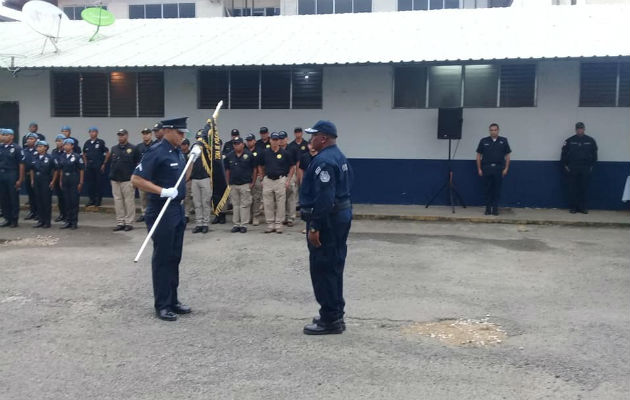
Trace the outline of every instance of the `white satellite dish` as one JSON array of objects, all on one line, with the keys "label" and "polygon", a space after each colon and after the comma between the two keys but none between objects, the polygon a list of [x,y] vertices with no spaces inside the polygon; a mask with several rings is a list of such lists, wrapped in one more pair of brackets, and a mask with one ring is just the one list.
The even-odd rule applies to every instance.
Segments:
[{"label": "white satellite dish", "polygon": [[42,50],[43,55],[46,43],[49,40],[58,53],[57,42],[61,33],[62,22],[69,20],[65,13],[57,7],[47,2],[38,0],[33,0],[26,3],[22,9],[23,21],[32,29],[45,37],[44,46]]}]

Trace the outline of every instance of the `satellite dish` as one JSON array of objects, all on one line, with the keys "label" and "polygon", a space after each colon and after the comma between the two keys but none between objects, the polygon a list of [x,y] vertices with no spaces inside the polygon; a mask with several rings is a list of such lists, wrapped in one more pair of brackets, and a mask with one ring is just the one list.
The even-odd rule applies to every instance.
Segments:
[{"label": "satellite dish", "polygon": [[97,26],[96,32],[94,34],[88,41],[93,41],[101,26],[107,26],[111,25],[115,22],[115,18],[113,14],[107,10],[100,7],[91,7],[84,9],[81,13],[81,18],[85,21],[93,25]]},{"label": "satellite dish", "polygon": [[26,3],[22,9],[23,21],[32,29],[45,37],[44,46],[42,50],[42,54],[44,53],[46,42],[50,41],[57,53],[58,51],[57,42],[60,36],[62,22],[69,20],[65,13],[57,7],[47,2],[38,0],[33,0]]}]

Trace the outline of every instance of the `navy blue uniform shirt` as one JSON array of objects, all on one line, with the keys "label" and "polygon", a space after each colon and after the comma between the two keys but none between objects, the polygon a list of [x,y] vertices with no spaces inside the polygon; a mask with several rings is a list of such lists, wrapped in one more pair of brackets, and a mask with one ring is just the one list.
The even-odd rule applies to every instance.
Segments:
[{"label": "navy blue uniform shirt", "polygon": [[106,153],[109,151],[105,143],[102,139],[98,138],[93,141],[89,140],[85,142],[83,148],[83,152],[87,161],[86,168],[100,168],[104,162]]},{"label": "navy blue uniform shirt", "polygon": [[24,152],[22,150],[20,146],[13,143],[8,145],[6,144],[0,145],[0,172],[9,171],[17,171],[19,168],[19,164],[25,162]]},{"label": "navy blue uniform shirt", "polygon": [[265,150],[259,160],[260,164],[265,167],[265,175],[276,180],[279,176],[287,176],[291,167],[296,164],[289,152],[281,148],[280,147],[276,153],[270,148]]},{"label": "navy blue uniform shirt", "polygon": [[581,136],[575,135],[567,139],[562,149],[562,165],[570,167],[576,167],[580,166],[585,167],[592,167],[597,160],[597,152],[598,148],[594,139],[585,134]]},{"label": "navy blue uniform shirt", "polygon": [[145,144],[144,142],[139,143],[136,147],[141,157],[142,156],[143,156],[146,151],[156,142],[152,140],[149,144]]},{"label": "navy blue uniform shirt", "polygon": [[310,153],[306,152],[308,153],[302,154],[302,155],[299,161],[300,161],[300,163],[299,168],[305,171],[307,170],[310,163],[314,157]]},{"label": "navy blue uniform shirt", "polygon": [[52,180],[55,169],[55,164],[54,160],[52,156],[48,154],[40,155],[38,154],[33,162],[32,168],[35,176],[35,180],[42,180],[49,182]]},{"label": "navy blue uniform shirt", "polygon": [[250,183],[252,182],[252,177],[255,166],[256,168],[256,163],[255,159],[249,150],[245,149],[239,158],[234,151],[233,151],[226,155],[224,159],[224,169],[230,171],[230,180],[229,184],[234,185],[240,185]]},{"label": "navy blue uniform shirt", "polygon": [[264,152],[265,149],[269,149],[271,147],[270,140],[269,140],[266,142],[265,142],[261,139],[260,139],[256,141],[256,147],[258,151],[259,154],[265,153]]},{"label": "navy blue uniform shirt", "polygon": [[301,160],[301,157],[309,152],[307,145],[307,141],[303,140],[298,144],[295,140],[290,143],[289,144],[287,148],[292,152],[297,154],[297,155],[294,160]]},{"label": "navy blue uniform shirt", "polygon": [[[162,140],[149,148],[144,155],[141,161],[135,169],[133,173],[163,188],[169,188],[174,186],[182,173],[186,164],[185,158],[179,147],[174,147],[166,140]],[[161,198],[160,194],[148,193],[148,199],[151,206],[159,210],[167,200],[166,198]],[[179,186],[177,187],[178,195],[173,204],[178,204],[184,199],[186,192],[186,186],[185,179],[182,179]]]},{"label": "navy blue uniform shirt", "polygon": [[51,151],[51,156],[52,156],[55,167],[56,169],[58,165],[58,159],[64,155],[66,153],[62,150],[64,149],[58,149],[56,148]]},{"label": "navy blue uniform shirt", "polygon": [[335,144],[321,150],[311,161],[309,166],[304,175],[299,196],[299,203],[302,208],[312,208],[312,213],[310,217],[310,227],[319,230],[324,226],[327,216],[335,211],[335,207],[344,205],[347,209],[350,205],[351,190],[353,179],[353,172],[345,156]]},{"label": "navy blue uniform shirt", "polygon": [[65,153],[55,160],[56,163],[55,167],[61,171],[63,175],[63,179],[66,179],[66,177],[74,177],[79,175],[79,171],[84,170],[84,163],[82,158],[79,154],[75,153]]},{"label": "navy blue uniform shirt", "polygon": [[129,181],[134,170],[140,161],[141,156],[135,147],[128,143],[124,145],[118,144],[112,147],[111,156],[110,175],[110,179],[114,181],[121,182]]},{"label": "navy blue uniform shirt", "polygon": [[495,164],[503,167],[505,164],[505,156],[511,152],[511,150],[507,138],[499,136],[494,140],[489,136],[488,136],[481,139],[476,152],[482,155],[481,163],[483,167],[491,164]]},{"label": "navy blue uniform shirt", "polygon": [[36,150],[35,146],[31,148],[30,147],[26,147],[23,149],[24,157],[25,171],[27,172],[31,170],[32,168],[33,163],[38,154]]},{"label": "navy blue uniform shirt", "polygon": [[201,157],[198,157],[193,163],[192,169],[191,172],[190,179],[194,179],[199,180],[209,178],[209,176],[206,170]]}]

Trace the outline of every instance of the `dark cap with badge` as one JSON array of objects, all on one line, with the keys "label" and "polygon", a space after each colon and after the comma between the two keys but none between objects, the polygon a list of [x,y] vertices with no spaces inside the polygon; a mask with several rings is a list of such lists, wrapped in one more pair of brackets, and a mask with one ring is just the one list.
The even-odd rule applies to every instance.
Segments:
[{"label": "dark cap with badge", "polygon": [[119,136],[126,135],[128,134],[128,131],[125,129],[119,129],[117,132],[118,137]]},{"label": "dark cap with badge", "polygon": [[232,129],[231,132],[231,136],[239,136],[240,134],[240,133],[238,129]]},{"label": "dark cap with badge", "polygon": [[254,134],[253,133],[249,133],[246,137],[245,139],[248,141],[255,140],[256,140],[256,138]]},{"label": "dark cap with badge", "polygon": [[288,135],[286,131],[279,131],[278,134],[280,139],[284,139],[288,137]]},{"label": "dark cap with badge", "polygon": [[151,133],[152,131],[152,130],[148,128],[143,128],[145,129],[142,129],[141,133],[144,134]]},{"label": "dark cap with badge", "polygon": [[262,127],[259,129],[259,133],[267,133],[269,132],[267,127]]},{"label": "dark cap with badge", "polygon": [[239,144],[243,143],[243,139],[241,137],[237,137],[232,140],[233,144]]},{"label": "dark cap with badge", "polygon": [[575,129],[583,129],[585,128],[585,124],[582,122],[577,122],[575,125]]},{"label": "dark cap with badge", "polygon": [[158,122],[153,126],[152,131],[157,131],[161,129],[162,129],[162,123],[160,122]]},{"label": "dark cap with badge", "polygon": [[280,139],[280,136],[278,132],[272,132],[270,136],[271,139]]},{"label": "dark cap with badge", "polygon": [[294,133],[299,132],[303,132],[303,129],[301,127],[297,127],[295,128],[294,129]]},{"label": "dark cap with badge", "polygon": [[336,126],[332,122],[324,120],[320,120],[311,128],[305,129],[305,132],[311,134],[315,134],[319,133],[328,135],[336,138],[338,136]]},{"label": "dark cap with badge", "polygon": [[178,131],[182,133],[186,133],[188,132],[187,125],[187,121],[188,117],[179,117],[181,118],[176,118],[164,120],[161,121],[162,127],[162,129],[173,129]]}]

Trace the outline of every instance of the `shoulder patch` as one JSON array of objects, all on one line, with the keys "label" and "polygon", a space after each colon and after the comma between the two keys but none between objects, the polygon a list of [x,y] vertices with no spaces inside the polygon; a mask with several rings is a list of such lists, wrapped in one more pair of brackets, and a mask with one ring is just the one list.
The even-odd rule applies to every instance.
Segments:
[{"label": "shoulder patch", "polygon": [[321,167],[317,167],[315,170],[315,174],[318,175],[321,171]]},{"label": "shoulder patch", "polygon": [[321,182],[326,183],[330,181],[330,176],[328,172],[326,171],[321,171],[321,173],[319,175]]}]

